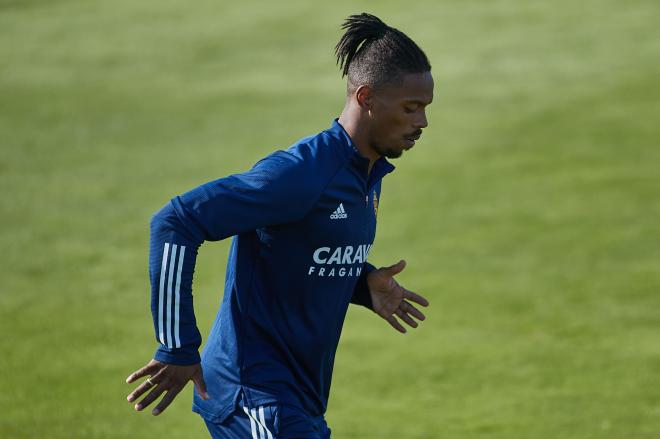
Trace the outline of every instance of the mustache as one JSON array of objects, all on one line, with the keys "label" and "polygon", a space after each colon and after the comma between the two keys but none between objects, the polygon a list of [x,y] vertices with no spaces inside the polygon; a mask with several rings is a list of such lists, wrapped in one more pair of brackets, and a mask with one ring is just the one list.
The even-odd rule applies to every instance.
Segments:
[{"label": "mustache", "polygon": [[420,137],[421,137],[422,131],[423,130],[419,129],[414,132],[410,134],[405,135],[404,137],[411,139],[416,139]]}]

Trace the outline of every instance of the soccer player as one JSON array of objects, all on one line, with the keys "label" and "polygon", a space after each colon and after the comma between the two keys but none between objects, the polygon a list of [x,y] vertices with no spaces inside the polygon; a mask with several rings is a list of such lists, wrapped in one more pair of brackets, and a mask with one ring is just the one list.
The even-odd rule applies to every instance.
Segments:
[{"label": "soccer player", "polygon": [[[150,272],[153,322],[159,346],[152,361],[128,377],[128,383],[147,377],[127,398],[139,412],[164,395],[151,413],[160,415],[190,380],[195,386],[193,410],[202,415],[213,438],[329,438],[330,431],[323,418],[328,400],[334,357],[349,302],[369,307],[398,331],[406,333],[403,323],[415,328],[425,317],[413,303],[427,307],[427,300],[399,285],[393,277],[404,269],[405,261],[377,269],[367,261],[375,233],[382,178],[395,168],[386,160],[397,158],[414,145],[427,125],[425,109],[433,99],[433,81],[427,56],[409,37],[370,14],[351,15],[342,26],[345,31],[336,47],[337,61],[348,81],[345,108],[329,129],[299,141],[285,151],[277,151],[256,163],[250,171],[215,180],[173,199],[154,216],[151,223]],[[193,311],[192,283],[197,250],[204,241],[216,241],[234,236],[229,256],[223,301],[201,357],[198,352],[201,340]]]}]

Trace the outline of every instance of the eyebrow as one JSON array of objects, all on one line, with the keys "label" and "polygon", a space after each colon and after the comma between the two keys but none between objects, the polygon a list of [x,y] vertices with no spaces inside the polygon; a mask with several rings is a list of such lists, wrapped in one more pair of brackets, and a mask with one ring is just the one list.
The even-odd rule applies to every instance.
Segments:
[{"label": "eyebrow", "polygon": [[404,104],[415,104],[425,106],[429,105],[432,101],[426,102],[421,100],[415,99],[406,99],[405,101],[404,99]]}]

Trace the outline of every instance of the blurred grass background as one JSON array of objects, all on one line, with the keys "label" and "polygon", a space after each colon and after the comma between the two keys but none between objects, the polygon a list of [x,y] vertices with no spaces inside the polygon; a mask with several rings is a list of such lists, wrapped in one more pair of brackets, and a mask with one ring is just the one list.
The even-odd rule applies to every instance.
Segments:
[{"label": "blurred grass background", "polygon": [[[366,310],[350,309],[339,349],[327,419],[336,438],[660,438],[660,4],[656,1],[435,1],[233,2],[0,0],[0,197],[2,262],[0,269],[0,438],[207,437],[202,421],[190,411],[190,388],[160,417],[132,412],[124,377],[148,360],[156,348],[149,309],[147,246],[149,216],[173,196],[206,181],[248,168],[263,155],[327,127],[343,106],[344,86],[331,53],[346,15],[367,10],[406,32],[428,52],[436,82],[435,102],[429,110],[430,126],[416,147],[395,163],[399,168],[384,181],[373,263],[385,265],[405,256],[409,263],[401,282],[431,299],[427,322],[404,338]],[[195,279],[197,317],[202,333],[207,334],[221,298],[228,242],[203,245]]]}]

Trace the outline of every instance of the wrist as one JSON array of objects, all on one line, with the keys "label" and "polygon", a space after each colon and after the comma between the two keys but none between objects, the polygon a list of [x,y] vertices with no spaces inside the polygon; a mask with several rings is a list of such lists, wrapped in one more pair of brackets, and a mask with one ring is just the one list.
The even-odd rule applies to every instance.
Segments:
[{"label": "wrist", "polygon": [[157,350],[154,356],[154,359],[162,363],[185,366],[192,365],[200,363],[201,359],[197,348],[193,347],[172,348],[168,348],[162,345]]}]

